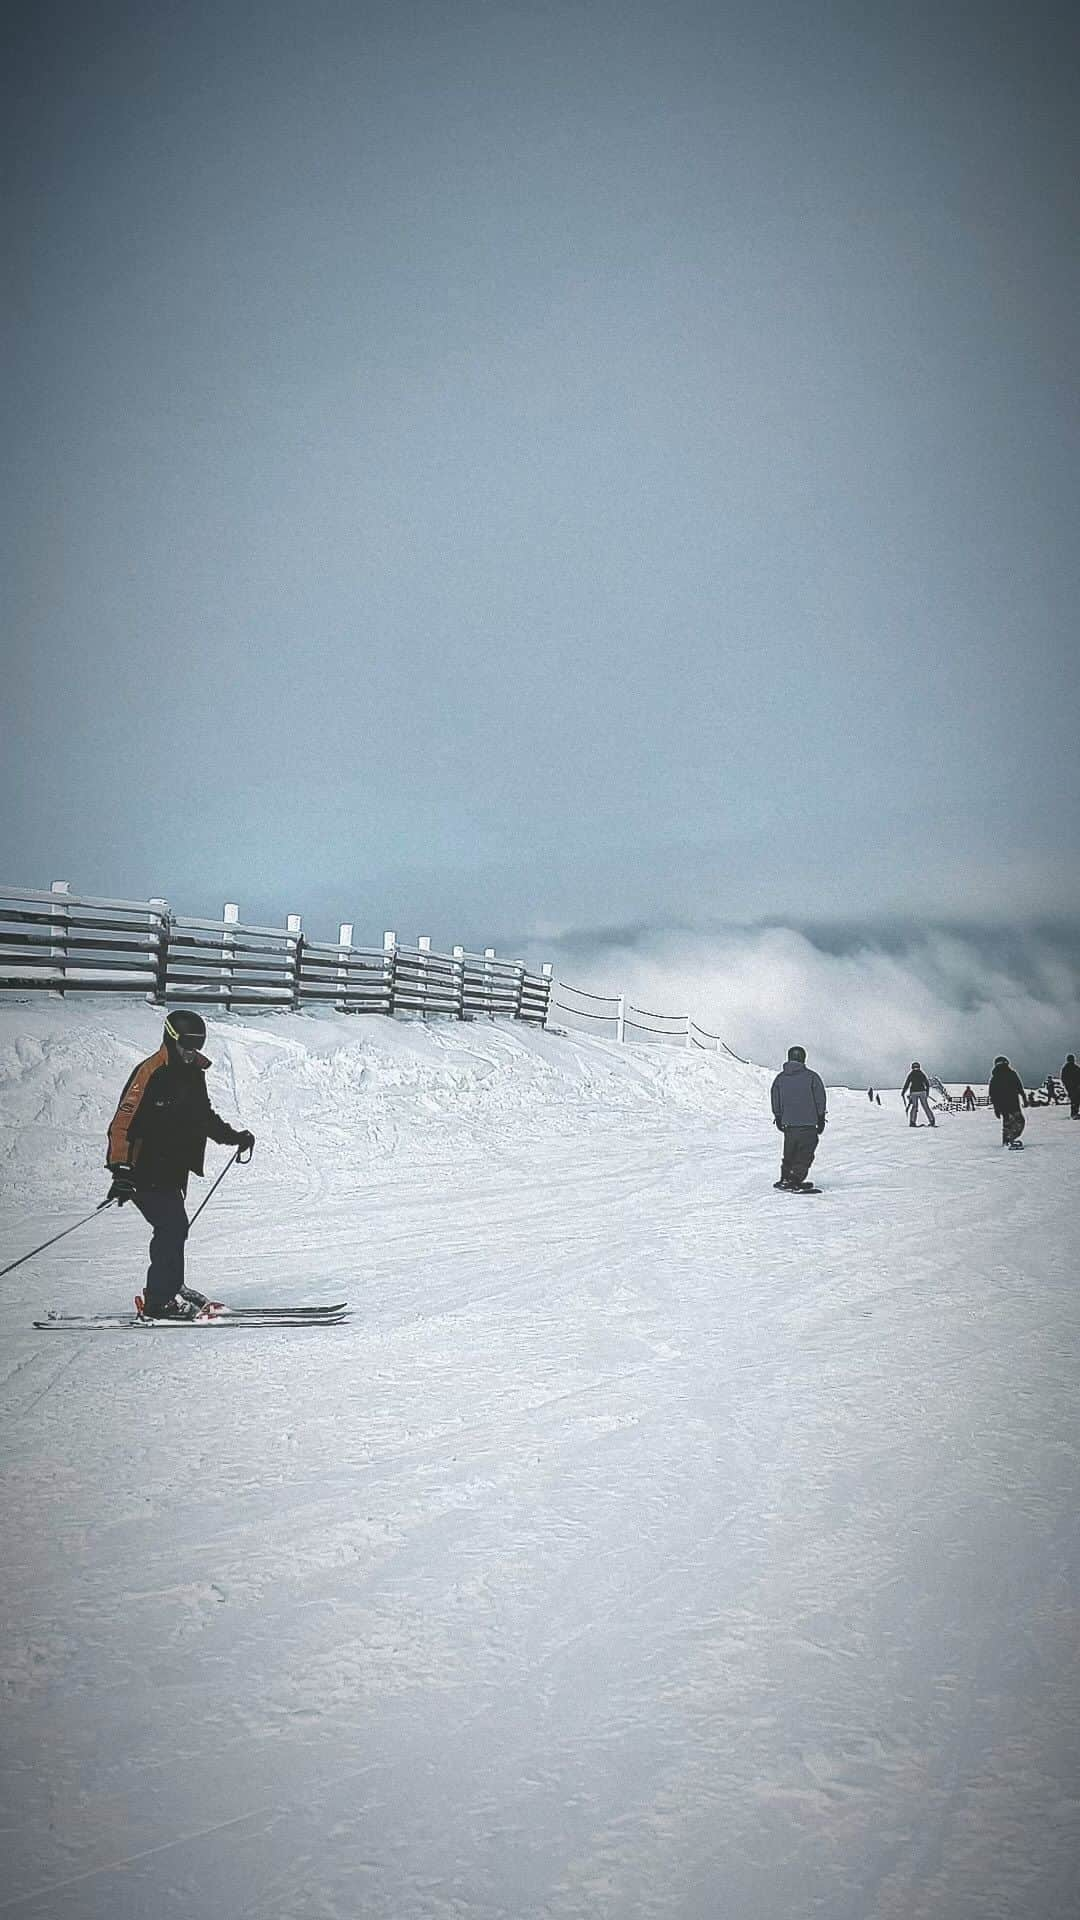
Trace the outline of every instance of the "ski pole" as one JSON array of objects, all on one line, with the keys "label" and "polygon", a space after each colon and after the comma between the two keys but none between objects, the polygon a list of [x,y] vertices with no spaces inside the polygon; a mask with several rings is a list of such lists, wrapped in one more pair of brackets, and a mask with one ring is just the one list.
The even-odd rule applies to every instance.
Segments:
[{"label": "ski pole", "polygon": [[114,1199],[108,1198],[96,1207],[94,1211],[72,1226],[53,1237],[10,1264],[0,1271],[1,1278],[87,1223],[103,1210],[116,1204]]},{"label": "ski pole", "polygon": [[222,1170],[198,1207],[192,1215],[189,1222],[189,1232],[198,1216],[208,1203],[217,1187],[234,1164],[246,1164],[251,1157],[252,1149],[249,1149],[245,1158],[242,1162],[240,1150],[238,1147],[233,1155]]}]

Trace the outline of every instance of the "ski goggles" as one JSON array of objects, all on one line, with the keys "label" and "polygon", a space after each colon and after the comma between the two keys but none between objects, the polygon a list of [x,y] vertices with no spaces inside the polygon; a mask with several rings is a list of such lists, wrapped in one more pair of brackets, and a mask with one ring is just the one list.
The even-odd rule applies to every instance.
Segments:
[{"label": "ski goggles", "polygon": [[177,1032],[170,1022],[166,1021],[165,1030],[176,1046],[178,1051],[182,1053],[197,1054],[205,1043],[205,1031],[197,1038],[190,1034],[182,1034]]}]

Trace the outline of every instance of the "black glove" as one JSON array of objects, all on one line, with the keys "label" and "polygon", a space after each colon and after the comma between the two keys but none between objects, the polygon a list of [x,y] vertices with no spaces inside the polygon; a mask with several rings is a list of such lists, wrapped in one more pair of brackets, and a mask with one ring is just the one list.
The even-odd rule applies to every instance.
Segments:
[{"label": "black glove", "polygon": [[236,1143],[238,1155],[248,1154],[253,1150],[255,1142],[255,1135],[249,1130],[243,1130],[237,1135]]},{"label": "black glove", "polygon": [[134,1197],[136,1189],[133,1171],[128,1167],[122,1166],[110,1169],[113,1176],[107,1199],[115,1202],[120,1206]]},{"label": "black glove", "polygon": [[777,1130],[783,1131],[783,1124],[779,1119],[775,1119],[774,1124]]},{"label": "black glove", "polygon": [[826,1121],[823,1117],[817,1124],[817,1131],[819,1136],[823,1134],[826,1125]]}]

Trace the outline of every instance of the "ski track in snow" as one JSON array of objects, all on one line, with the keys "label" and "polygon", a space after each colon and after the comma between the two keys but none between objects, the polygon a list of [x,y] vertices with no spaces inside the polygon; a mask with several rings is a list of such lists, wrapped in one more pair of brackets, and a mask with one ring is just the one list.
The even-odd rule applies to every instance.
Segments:
[{"label": "ski track in snow", "polygon": [[[897,1099],[836,1091],[817,1164],[821,1197],[779,1196],[766,1071],[728,1059],[513,1030],[326,1016],[211,1018],[213,1104],[259,1136],[254,1162],[226,1179],[192,1235],[191,1280],[236,1301],[349,1297],[353,1318],[342,1327],[173,1337],[36,1333],[35,1313],[125,1307],[145,1271],[145,1228],[115,1209],[4,1280],[0,1396],[5,1553],[0,1571],[4,1875],[0,1912],[24,1919],[273,1920],[1063,1920],[1080,1910],[1080,1691],[1075,1174],[1080,1132],[1060,1107],[1030,1113],[1024,1155],[1006,1155],[985,1112],[910,1133]],[[0,1008],[2,1265],[90,1209],[103,1194],[103,1134],[125,1074],[159,1037],[152,1009],[81,1004]]]}]

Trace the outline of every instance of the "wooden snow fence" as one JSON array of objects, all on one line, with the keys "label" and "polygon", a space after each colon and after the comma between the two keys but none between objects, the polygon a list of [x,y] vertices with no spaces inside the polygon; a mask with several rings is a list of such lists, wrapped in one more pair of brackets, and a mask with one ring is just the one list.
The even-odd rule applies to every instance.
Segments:
[{"label": "wooden snow fence", "polygon": [[248,1006],[296,1009],[322,1003],[342,1011],[474,1019],[504,1017],[542,1026],[546,1022],[552,985],[550,964],[537,973],[488,949],[476,955],[456,945],[449,954],[434,951],[426,935],[410,948],[389,931],[378,948],[354,945],[352,925],[342,924],[337,943],[305,937],[300,915],[290,915],[284,928],[243,923],[236,904],[226,904],[220,921],[173,913],[164,899],[138,903],[73,896],[63,882],[47,892],[0,887],[0,990],[15,993],[42,990],[63,995],[75,991],[140,993],[152,1001],[214,1005],[226,1010]]}]

